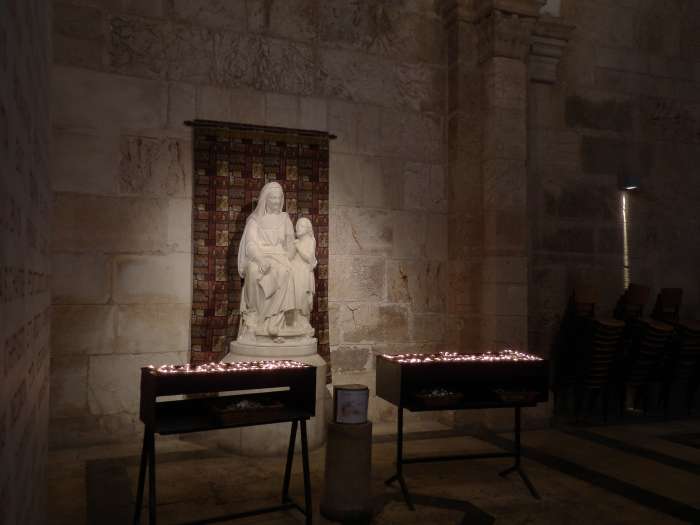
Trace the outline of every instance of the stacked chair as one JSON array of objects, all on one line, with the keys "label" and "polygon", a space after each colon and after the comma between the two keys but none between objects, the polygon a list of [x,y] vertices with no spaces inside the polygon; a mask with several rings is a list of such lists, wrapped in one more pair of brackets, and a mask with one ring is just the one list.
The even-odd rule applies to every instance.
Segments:
[{"label": "stacked chair", "polygon": [[629,322],[641,318],[650,294],[650,288],[646,286],[634,283],[631,283],[619,299],[614,313],[614,317],[625,322]]},{"label": "stacked chair", "polygon": [[664,413],[668,418],[669,412],[669,407],[672,389],[674,385],[685,391],[685,402],[688,415],[692,412],[694,399],[700,380],[700,322],[691,322],[679,323],[676,328],[676,332],[669,356],[663,371],[663,384],[660,399],[664,409]]},{"label": "stacked chair", "polygon": [[679,321],[679,316],[683,292],[682,288],[663,288],[658,295],[651,317],[654,319],[676,325]]},{"label": "stacked chair", "polygon": [[631,283],[619,299],[614,311],[614,317],[626,324],[623,336],[624,341],[623,346],[624,347],[623,354],[628,356],[631,352],[631,348],[634,342],[638,337],[643,327],[641,321],[650,293],[650,287],[635,283]]},{"label": "stacked chair", "polygon": [[615,319],[591,319],[589,332],[577,367],[576,388],[576,419],[579,419],[582,406],[587,397],[589,402],[589,410],[594,406],[596,399],[602,396],[603,414],[604,420],[607,421],[609,392],[614,371],[618,361],[622,343],[625,323]]},{"label": "stacked chair", "polygon": [[573,393],[575,418],[578,422],[584,410],[589,414],[600,399],[602,405],[603,419],[607,421],[609,399],[616,397],[619,408],[619,417],[623,416],[628,406],[641,409],[647,415],[651,400],[658,400],[668,418],[671,406],[681,405],[680,396],[684,398],[687,414],[692,413],[695,398],[700,387],[700,322],[680,322],[680,310],[683,294],[682,288],[664,288],[659,292],[650,317],[644,317],[644,311],[650,296],[650,287],[632,282],[619,299],[614,310],[614,319],[596,318],[597,292],[592,286],[577,287],[572,293],[556,339],[553,354],[553,389],[556,396],[558,413],[562,413],[562,408],[570,406],[570,394]]},{"label": "stacked chair", "polygon": [[581,319],[585,318],[588,319],[595,317],[595,311],[598,294],[596,289],[591,286],[577,286],[574,290],[570,300],[570,305],[573,314],[576,318]]},{"label": "stacked chair", "polygon": [[623,358],[617,379],[620,403],[620,416],[624,414],[628,394],[633,392],[635,396],[631,401],[636,402],[641,397],[643,402],[642,406],[645,413],[648,409],[648,389],[652,384],[661,382],[659,371],[663,369],[666,353],[675,330],[672,325],[650,319],[641,319],[636,322],[630,345],[626,349],[627,354]]}]

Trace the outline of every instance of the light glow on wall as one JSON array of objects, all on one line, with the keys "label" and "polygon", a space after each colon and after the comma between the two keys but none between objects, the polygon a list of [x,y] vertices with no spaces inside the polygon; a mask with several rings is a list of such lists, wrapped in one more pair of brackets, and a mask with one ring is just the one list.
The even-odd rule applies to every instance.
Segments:
[{"label": "light glow on wall", "polygon": [[624,190],[621,194],[621,205],[623,228],[623,285],[624,289],[628,288],[630,281],[629,245],[628,238],[628,222],[629,214],[627,194]]}]

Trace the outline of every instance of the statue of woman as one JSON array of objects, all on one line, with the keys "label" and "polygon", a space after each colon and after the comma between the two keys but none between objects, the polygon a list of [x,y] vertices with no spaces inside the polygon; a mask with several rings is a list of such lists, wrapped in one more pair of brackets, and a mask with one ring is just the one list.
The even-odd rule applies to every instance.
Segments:
[{"label": "statue of woman", "polygon": [[286,321],[287,313],[292,317],[295,309],[295,290],[291,259],[296,255],[294,229],[287,213],[283,211],[284,203],[283,189],[278,182],[269,182],[262,188],[255,211],[247,218],[238,253],[238,272],[244,280],[241,301],[241,319],[238,340],[254,342],[257,336],[270,336],[274,342],[282,343],[284,335],[296,335],[292,326],[290,330]]}]

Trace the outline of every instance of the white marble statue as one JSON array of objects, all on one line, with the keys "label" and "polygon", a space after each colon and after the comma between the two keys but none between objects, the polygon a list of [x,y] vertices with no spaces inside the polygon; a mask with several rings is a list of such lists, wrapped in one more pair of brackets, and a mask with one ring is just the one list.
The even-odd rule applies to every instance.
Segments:
[{"label": "white marble statue", "polygon": [[[310,220],[300,217],[294,229],[289,216],[284,210],[284,194],[279,182],[268,182],[261,191],[256,208],[247,219],[238,252],[238,269],[240,276],[244,279],[240,307],[241,314],[238,337],[230,343],[230,352],[221,360],[226,363],[265,360],[290,359],[314,366],[316,370],[316,388],[315,417],[309,422],[309,444],[311,448],[320,446],[325,441],[326,429],[325,407],[329,402],[329,393],[325,387],[328,364],[318,353],[318,343],[310,323],[315,287],[313,271],[316,265],[316,243]],[[248,455],[267,455],[286,452],[289,438],[288,423],[227,430],[220,438],[219,445]]]},{"label": "white marble statue", "polygon": [[307,228],[303,219],[296,224],[299,239],[295,239],[292,223],[284,208],[284,196],[282,186],[276,182],[269,182],[262,188],[255,211],[247,218],[238,253],[238,272],[244,280],[240,308],[241,314],[238,341],[254,344],[271,342],[280,343],[313,337],[313,330],[308,322],[311,305],[309,297],[313,294],[313,275],[308,275],[315,265],[315,241],[309,223]]},{"label": "white marble statue", "polygon": [[314,270],[317,264],[316,255],[316,243],[311,222],[308,218],[302,218],[297,219],[295,231],[298,238],[294,241],[296,253],[291,262],[295,291],[295,325],[305,330],[312,337],[314,332],[309,322],[313,304],[313,297],[315,290]]}]

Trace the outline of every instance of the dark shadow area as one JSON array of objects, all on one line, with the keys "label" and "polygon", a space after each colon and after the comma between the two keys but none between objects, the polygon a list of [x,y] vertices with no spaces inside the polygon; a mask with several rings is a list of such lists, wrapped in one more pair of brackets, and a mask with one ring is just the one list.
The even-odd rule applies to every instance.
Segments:
[{"label": "dark shadow area", "polygon": [[[596,471],[587,467],[549,454],[535,449],[524,447],[523,454],[526,458],[536,461],[545,466],[632,501],[639,505],[670,516],[688,523],[700,523],[700,509],[644,489],[637,486]],[[513,443],[509,440],[493,434],[479,438],[501,448],[510,449]]]},{"label": "dark shadow area", "polygon": [[583,429],[573,429],[559,428],[560,431],[571,435],[575,437],[583,439],[629,454],[633,454],[642,458],[654,461],[670,467],[679,469],[695,475],[700,475],[700,464],[685,461],[676,457],[661,453],[651,449],[634,445],[621,440],[616,439]]},{"label": "dark shadow area", "polygon": [[125,461],[121,458],[87,461],[86,466],[86,509],[87,523],[105,525],[122,525],[131,522],[133,515],[133,503],[131,495],[131,482],[127,474]]}]

